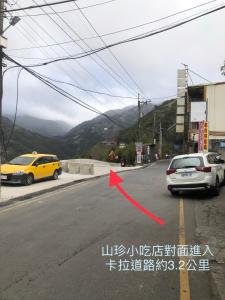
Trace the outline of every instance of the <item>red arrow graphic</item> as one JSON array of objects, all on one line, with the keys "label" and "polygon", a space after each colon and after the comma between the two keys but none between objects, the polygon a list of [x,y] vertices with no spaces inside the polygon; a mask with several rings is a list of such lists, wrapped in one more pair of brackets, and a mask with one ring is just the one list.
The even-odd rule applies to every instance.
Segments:
[{"label": "red arrow graphic", "polygon": [[165,221],[159,218],[152,213],[146,209],[133,199],[132,198],[120,185],[123,181],[123,179],[117,175],[117,173],[111,170],[110,171],[109,182],[109,186],[111,187],[116,186],[116,187],[123,196],[129,201],[137,208],[143,213],[145,214],[161,225],[165,224]]}]

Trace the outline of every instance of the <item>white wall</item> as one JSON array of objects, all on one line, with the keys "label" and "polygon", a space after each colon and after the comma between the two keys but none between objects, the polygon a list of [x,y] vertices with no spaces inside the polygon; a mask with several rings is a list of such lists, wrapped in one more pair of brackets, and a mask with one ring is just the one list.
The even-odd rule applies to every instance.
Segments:
[{"label": "white wall", "polygon": [[[206,98],[208,102],[208,113],[209,131],[213,132],[215,133],[214,134],[210,134],[209,138],[212,139],[225,139],[225,83],[221,84],[213,85],[210,85],[206,86]],[[214,132],[217,132],[217,133],[221,132],[223,133],[218,135]]]}]

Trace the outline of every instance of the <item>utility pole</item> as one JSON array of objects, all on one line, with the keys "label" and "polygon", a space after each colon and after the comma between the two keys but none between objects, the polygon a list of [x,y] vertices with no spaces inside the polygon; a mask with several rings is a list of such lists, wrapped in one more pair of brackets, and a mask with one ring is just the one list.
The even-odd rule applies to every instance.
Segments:
[{"label": "utility pole", "polygon": [[147,100],[143,101],[140,100],[140,95],[138,92],[138,140],[140,143],[142,138],[141,133],[141,116],[142,118],[141,106],[146,105],[149,103],[151,103],[151,100]]},{"label": "utility pole", "polygon": [[159,135],[159,157],[161,160],[162,156],[162,125],[160,120],[160,125],[159,132],[160,130]]},{"label": "utility pole", "polygon": [[153,144],[156,144],[155,132],[156,118],[156,112],[154,112],[154,116],[153,127]]},{"label": "utility pole", "polygon": [[140,125],[141,115],[141,104],[140,99],[140,95],[138,92],[138,141],[139,143],[141,139],[140,132],[140,127],[141,123]]},{"label": "utility pole", "polygon": [[[1,167],[2,159],[2,155],[3,151],[2,150],[3,146],[2,144],[3,140],[3,136],[2,119],[2,107],[3,89],[3,77],[2,73],[3,67],[3,52],[2,45],[0,45],[0,165]],[[0,38],[2,38],[3,30],[4,12],[4,0],[0,0]],[[0,202],[1,200],[1,171],[0,173]]]},{"label": "utility pole", "polygon": [[190,104],[188,90],[188,74],[189,70],[188,69],[188,65],[184,64],[186,76],[185,85],[186,90],[185,97],[185,108],[184,123],[184,127],[183,144],[183,152],[186,153],[190,153],[190,131],[191,127],[190,118]]}]

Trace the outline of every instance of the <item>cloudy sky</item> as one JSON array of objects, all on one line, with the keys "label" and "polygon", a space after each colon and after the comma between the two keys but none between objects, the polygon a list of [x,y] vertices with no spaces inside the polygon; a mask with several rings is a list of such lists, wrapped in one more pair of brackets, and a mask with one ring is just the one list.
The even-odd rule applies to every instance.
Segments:
[{"label": "cloudy sky", "polygon": [[[57,62],[53,64],[34,68],[38,72],[53,79],[71,83],[86,89],[122,96],[136,97],[139,92],[154,103],[160,103],[162,99],[176,94],[176,77],[177,69],[183,67],[182,63],[188,64],[189,68],[212,82],[225,81],[225,77],[220,74],[220,68],[223,64],[225,59],[225,9],[219,11],[172,30],[141,40],[117,46],[99,53],[82,59]],[[4,34],[8,39],[8,47],[6,53],[23,65],[30,65],[44,62],[59,57],[66,57],[104,46],[103,42],[109,44],[166,26],[223,4],[223,1],[214,1],[196,8],[156,22],[156,20],[208,2],[203,0],[172,0],[168,1],[136,0],[79,0],[71,3],[38,9],[22,11],[12,14],[21,16],[21,21],[15,26],[8,29]],[[26,72],[22,71],[19,78],[19,103],[18,110],[19,114],[31,114],[42,118],[63,120],[73,125],[96,116],[96,114],[85,109],[60,95]],[[102,112],[112,109],[119,108],[137,103],[136,99],[115,98],[82,91],[77,88],[64,84],[54,83],[68,92]],[[16,84],[18,69],[11,69],[4,75],[4,94],[3,107],[4,113],[14,113],[16,101]],[[53,0],[9,0],[8,9],[53,2]],[[191,78],[189,84],[203,83],[205,81],[190,72]],[[151,23],[134,29],[124,30],[145,23]],[[13,64],[7,62],[8,68]],[[8,25],[7,18],[4,25]],[[97,35],[103,36],[101,40]]]}]

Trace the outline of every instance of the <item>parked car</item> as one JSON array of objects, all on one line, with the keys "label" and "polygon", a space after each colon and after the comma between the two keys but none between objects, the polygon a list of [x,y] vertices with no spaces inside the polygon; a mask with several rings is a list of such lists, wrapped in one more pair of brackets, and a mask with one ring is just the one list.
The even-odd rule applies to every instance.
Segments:
[{"label": "parked car", "polygon": [[167,183],[168,189],[172,194],[176,194],[180,191],[194,191],[198,190],[203,191],[211,191],[215,195],[219,195],[220,190],[220,186],[224,183],[225,179],[225,167],[224,160],[221,159],[219,153],[209,152],[207,153],[197,153],[181,155],[176,156],[172,159],[168,168],[166,172],[167,176]]},{"label": "parked car", "polygon": [[35,153],[21,155],[13,159],[7,163],[1,166],[1,183],[18,183],[26,185],[30,185],[34,181],[45,178],[51,178],[55,180],[59,178],[58,177],[62,172],[62,167],[60,162],[56,155],[50,154],[39,154],[35,152]]}]

